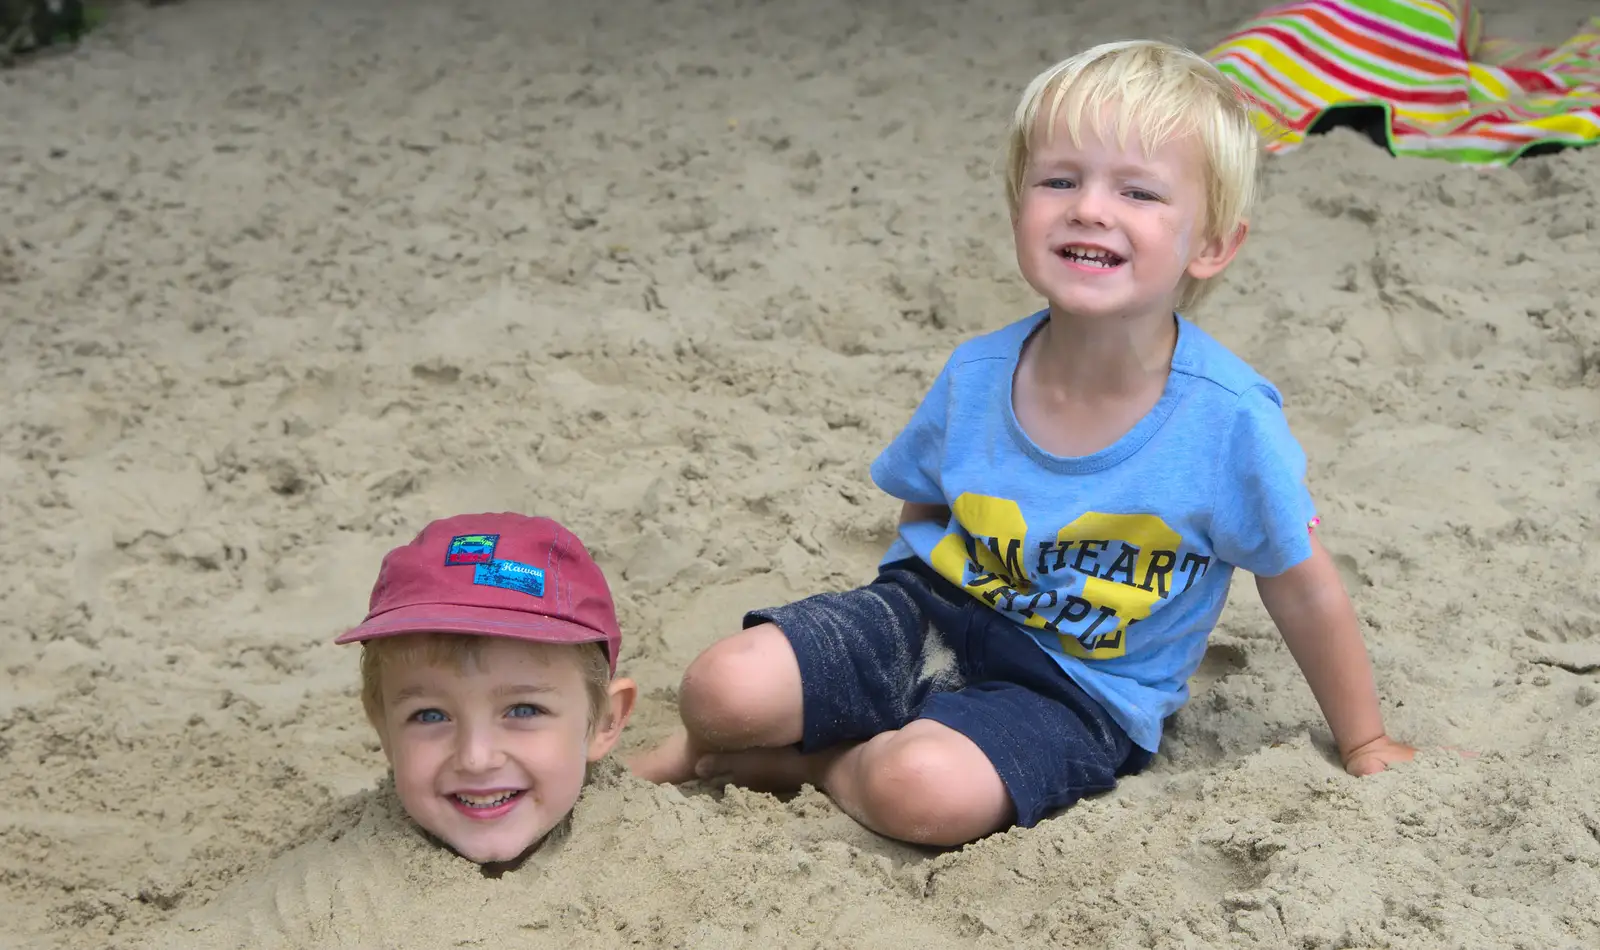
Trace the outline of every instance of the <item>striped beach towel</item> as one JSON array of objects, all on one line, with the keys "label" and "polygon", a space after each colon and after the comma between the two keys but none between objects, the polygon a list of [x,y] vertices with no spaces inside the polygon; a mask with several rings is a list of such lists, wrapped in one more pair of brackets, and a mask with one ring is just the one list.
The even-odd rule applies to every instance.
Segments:
[{"label": "striped beach towel", "polygon": [[1302,0],[1268,8],[1205,54],[1259,106],[1258,118],[1271,152],[1291,151],[1325,119],[1364,125],[1396,155],[1430,157],[1477,165],[1506,165],[1530,151],[1589,145],[1600,140],[1600,16],[1561,46],[1550,48],[1481,36],[1481,17],[1467,0]]}]

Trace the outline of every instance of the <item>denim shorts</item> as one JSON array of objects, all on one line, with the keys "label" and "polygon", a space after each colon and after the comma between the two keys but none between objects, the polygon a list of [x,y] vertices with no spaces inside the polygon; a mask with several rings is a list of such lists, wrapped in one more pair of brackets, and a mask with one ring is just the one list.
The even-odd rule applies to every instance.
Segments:
[{"label": "denim shorts", "polygon": [[1113,789],[1119,776],[1136,773],[1149,764],[1151,754],[1135,745],[1102,707],[1074,683],[1038,643],[1002,616],[913,558],[884,565],[874,583],[858,589],[816,595],[785,606],[751,612],[744,617],[745,628],[769,622],[781,629],[796,654],[802,679],[804,730],[800,750],[811,753],[843,742],[862,741],[920,718],[938,722],[973,740],[993,765],[1012,799],[1018,826],[1028,827],[1083,797]]}]

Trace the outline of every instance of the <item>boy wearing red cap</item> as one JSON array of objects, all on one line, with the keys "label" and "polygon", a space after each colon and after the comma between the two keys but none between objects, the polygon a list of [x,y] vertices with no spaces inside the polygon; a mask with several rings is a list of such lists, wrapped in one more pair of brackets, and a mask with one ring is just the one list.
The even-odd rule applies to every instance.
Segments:
[{"label": "boy wearing red cap", "polygon": [[460,515],[432,522],[414,540],[385,555],[363,623],[337,638],[336,643],[362,642],[362,703],[393,771],[396,792],[406,812],[421,828],[467,859],[483,865],[515,861],[532,849],[573,810],[589,766],[612,751],[633,709],[638,687],[628,678],[614,678],[621,635],[606,579],[579,539],[553,520],[510,514]]}]

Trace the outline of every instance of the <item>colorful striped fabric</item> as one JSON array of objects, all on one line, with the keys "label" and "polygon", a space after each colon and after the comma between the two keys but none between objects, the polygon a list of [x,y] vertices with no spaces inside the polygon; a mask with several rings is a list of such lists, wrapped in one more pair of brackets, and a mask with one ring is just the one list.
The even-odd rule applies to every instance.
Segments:
[{"label": "colorful striped fabric", "polygon": [[1505,165],[1536,146],[1575,147],[1600,142],[1600,17],[1558,48],[1481,37],[1481,17],[1467,0],[1300,0],[1267,9],[1205,54],[1260,106],[1259,119],[1271,151],[1284,152],[1299,146],[1318,120],[1337,109],[1365,108],[1383,116],[1382,132],[1393,154],[1437,158],[1477,165]]}]

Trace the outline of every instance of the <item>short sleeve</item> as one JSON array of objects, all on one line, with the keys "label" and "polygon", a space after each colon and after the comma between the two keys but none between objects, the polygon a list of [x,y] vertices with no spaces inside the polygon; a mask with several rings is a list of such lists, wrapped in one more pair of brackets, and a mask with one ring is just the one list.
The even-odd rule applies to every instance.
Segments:
[{"label": "short sleeve", "polygon": [[1214,553],[1224,561],[1259,576],[1276,576],[1302,562],[1311,555],[1310,529],[1317,511],[1306,484],[1306,456],[1288,426],[1278,393],[1269,386],[1257,386],[1243,393],[1236,404],[1219,460],[1210,538]]},{"label": "short sleeve", "polygon": [[879,455],[871,465],[871,477],[874,483],[885,492],[904,501],[927,504],[948,504],[943,490],[941,474],[949,413],[951,363],[947,362],[904,428]]}]

